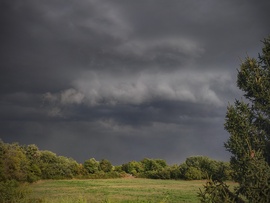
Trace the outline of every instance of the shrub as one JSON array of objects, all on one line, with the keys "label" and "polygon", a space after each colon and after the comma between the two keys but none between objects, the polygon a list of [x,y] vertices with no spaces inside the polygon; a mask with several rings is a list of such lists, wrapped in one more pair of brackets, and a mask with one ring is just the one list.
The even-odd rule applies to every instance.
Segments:
[{"label": "shrub", "polygon": [[198,180],[202,179],[202,172],[198,169],[194,167],[189,167],[186,171],[184,175],[184,178],[187,180]]},{"label": "shrub", "polygon": [[0,202],[4,202],[13,203],[22,202],[26,201],[27,196],[29,195],[30,191],[29,187],[25,184],[19,183],[18,181],[14,180],[9,180],[5,181],[1,181],[0,184]]}]

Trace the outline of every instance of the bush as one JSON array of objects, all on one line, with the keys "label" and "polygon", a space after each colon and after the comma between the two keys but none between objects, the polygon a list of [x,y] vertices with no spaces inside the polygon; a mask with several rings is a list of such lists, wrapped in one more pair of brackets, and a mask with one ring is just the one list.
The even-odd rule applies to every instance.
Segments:
[{"label": "bush", "polygon": [[194,167],[189,167],[186,172],[185,171],[184,178],[187,180],[201,180],[202,178],[202,172],[198,169]]},{"label": "bush", "polygon": [[30,190],[27,184],[22,184],[15,180],[8,180],[6,181],[1,181],[0,184],[0,202],[6,203],[5,202],[11,203],[24,202],[26,202],[26,197],[30,194]]}]

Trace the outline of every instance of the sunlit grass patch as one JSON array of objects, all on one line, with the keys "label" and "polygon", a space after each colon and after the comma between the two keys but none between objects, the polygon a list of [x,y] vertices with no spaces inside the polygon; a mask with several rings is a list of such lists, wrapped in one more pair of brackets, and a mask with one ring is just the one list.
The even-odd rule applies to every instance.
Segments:
[{"label": "sunlit grass patch", "polygon": [[31,185],[33,192],[31,198],[34,199],[38,199],[46,203],[64,202],[83,203],[87,202],[95,203],[106,202],[110,203],[119,202],[123,203],[147,202],[153,203],[162,202],[188,202],[192,203],[199,202],[197,195],[199,188],[202,188],[205,181],[194,181],[172,180],[163,180],[141,179],[134,178],[136,179],[108,179],[74,180],[54,180],[40,181]]}]

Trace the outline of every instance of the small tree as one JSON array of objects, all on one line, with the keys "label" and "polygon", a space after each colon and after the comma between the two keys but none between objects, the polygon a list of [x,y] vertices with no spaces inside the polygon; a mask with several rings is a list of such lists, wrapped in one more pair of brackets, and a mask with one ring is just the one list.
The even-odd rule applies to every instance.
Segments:
[{"label": "small tree", "polygon": [[187,180],[201,180],[202,178],[202,174],[201,170],[198,169],[198,168],[191,166],[189,167],[188,167],[184,175],[184,178]]},{"label": "small tree", "polygon": [[23,148],[16,143],[10,144],[5,143],[0,139],[0,202],[24,202],[29,194],[31,190],[22,182],[28,181],[29,171],[29,161],[27,157]]},{"label": "small tree", "polygon": [[167,167],[166,161],[161,159],[155,159],[143,158],[145,159],[141,160],[141,163],[143,167],[145,172],[150,171],[159,171],[165,168],[166,167]]},{"label": "small tree", "polygon": [[139,173],[143,172],[143,170],[144,170],[141,162],[134,161],[130,161],[132,162],[129,162],[125,164],[122,165],[122,170],[125,171],[125,172],[136,176]]},{"label": "small tree", "polygon": [[29,170],[29,161],[24,151],[20,145],[18,143],[6,144],[1,141],[0,142],[0,167],[1,165],[0,174],[0,181],[13,180],[22,181],[27,181],[27,174]]},{"label": "small tree", "polygon": [[99,169],[104,172],[111,172],[113,168],[113,167],[110,161],[106,159],[102,159],[99,164]]},{"label": "small tree", "polygon": [[205,190],[200,195],[203,202],[224,202],[224,198],[228,202],[270,202],[270,114],[270,36],[263,41],[264,46],[262,50],[262,54],[259,54],[258,60],[248,57],[242,63],[238,72],[237,85],[245,94],[246,101],[240,101],[236,100],[235,104],[228,107],[225,124],[225,128],[231,135],[227,143],[225,143],[225,148],[233,154],[230,161],[233,171],[233,180],[239,183],[239,187],[235,188],[235,192],[230,192],[225,184],[221,182],[210,182],[205,186]]},{"label": "small tree", "polygon": [[93,158],[86,160],[83,165],[87,172],[91,174],[93,174],[99,171],[99,162],[97,161]]},{"label": "small tree", "polygon": [[40,152],[37,146],[33,144],[24,147],[25,153],[29,161],[29,168],[27,176],[28,182],[33,182],[39,180],[41,177],[41,171],[39,167],[40,159]]}]

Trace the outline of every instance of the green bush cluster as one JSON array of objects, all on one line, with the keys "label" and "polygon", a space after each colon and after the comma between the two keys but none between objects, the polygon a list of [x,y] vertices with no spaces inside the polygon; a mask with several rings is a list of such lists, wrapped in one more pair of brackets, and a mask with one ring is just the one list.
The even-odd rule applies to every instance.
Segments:
[{"label": "green bush cluster", "polygon": [[141,177],[155,179],[176,179],[193,180],[197,180],[206,179],[210,177],[216,180],[229,180],[231,177],[231,171],[229,163],[224,162],[220,161],[216,161],[204,156],[195,156],[187,158],[185,162],[179,165],[173,165],[171,166],[167,165],[165,161],[160,159],[148,159],[146,158],[138,162],[132,161],[122,165],[122,170],[127,173],[137,177]]},{"label": "green bush cluster", "polygon": [[25,184],[19,183],[18,181],[14,180],[8,180],[4,181],[0,181],[0,202],[6,203],[5,202],[9,203],[26,202],[28,195],[30,192],[30,191],[29,187]]},{"label": "green bush cluster", "polygon": [[28,181],[31,176],[31,168],[29,159],[27,157],[25,152],[23,148],[17,144],[9,144],[3,143],[0,139],[0,202],[23,202],[27,196],[30,192],[29,188],[23,183]]},{"label": "green bush cluster", "polygon": [[117,166],[113,166],[109,160],[103,159],[99,162],[93,158],[88,159],[82,164],[77,163],[74,159],[62,156],[58,156],[53,152],[45,150],[43,151],[38,149],[37,145],[20,146],[19,144],[15,143],[10,144],[0,141],[0,167],[0,181],[13,180],[21,182],[34,182],[40,179],[59,179],[82,178],[116,178],[124,176],[125,173],[138,177],[156,179],[175,179],[198,180],[210,177],[217,180],[226,180],[230,179],[230,167],[228,163],[213,160],[207,157],[201,156],[195,156],[187,158],[185,162],[179,165],[175,165],[169,166],[164,159],[153,159],[145,158],[140,161],[133,161]]},{"label": "green bush cluster", "polygon": [[87,160],[82,164],[77,163],[74,159],[62,156],[58,156],[54,153],[50,151],[45,150],[43,151],[38,149],[36,145],[21,146],[17,143],[8,144],[0,140],[0,181],[15,180],[19,182],[27,182],[31,183],[41,179],[60,179],[83,178],[93,177],[98,178],[104,178],[119,177],[120,175],[114,168],[109,160],[103,159],[101,161],[97,161],[93,158]]}]

